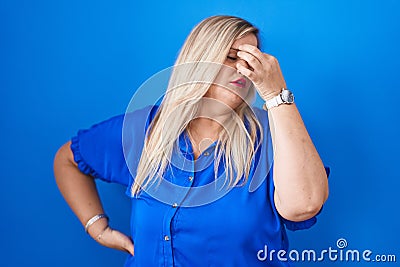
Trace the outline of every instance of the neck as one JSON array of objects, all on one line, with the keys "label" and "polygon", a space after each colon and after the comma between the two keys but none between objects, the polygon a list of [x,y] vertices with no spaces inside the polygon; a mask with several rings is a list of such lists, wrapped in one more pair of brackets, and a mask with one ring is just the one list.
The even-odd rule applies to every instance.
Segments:
[{"label": "neck", "polygon": [[223,128],[219,123],[207,118],[196,118],[190,122],[187,129],[192,145],[194,154],[194,158],[197,159],[201,153],[209,147],[213,143],[217,140],[220,132]]},{"label": "neck", "polygon": [[196,114],[196,118],[191,121],[188,125],[187,130],[193,146],[196,158],[201,152],[218,139],[220,132],[224,129],[222,125],[228,120],[232,118],[232,109],[229,107],[219,102],[212,99],[204,98],[200,104]]},{"label": "neck", "polygon": [[204,138],[212,138],[217,137],[219,133],[223,129],[222,125],[228,120],[232,118],[232,109],[229,107],[219,102],[212,99],[203,98],[200,104],[196,114],[196,118],[192,120],[189,124],[190,129],[195,132],[200,136]]},{"label": "neck", "polygon": [[216,140],[217,137],[219,133],[222,129],[222,126],[217,122],[211,119],[207,118],[196,118],[189,123],[189,129],[191,133],[191,134],[195,134],[199,139],[208,138],[213,139],[211,140]]}]

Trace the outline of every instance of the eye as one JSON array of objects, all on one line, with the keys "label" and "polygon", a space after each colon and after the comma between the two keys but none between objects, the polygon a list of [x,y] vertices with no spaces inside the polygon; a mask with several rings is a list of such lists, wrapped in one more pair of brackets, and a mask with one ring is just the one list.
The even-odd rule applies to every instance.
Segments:
[{"label": "eye", "polygon": [[236,57],[228,56],[227,55],[227,59],[234,61],[238,59]]}]

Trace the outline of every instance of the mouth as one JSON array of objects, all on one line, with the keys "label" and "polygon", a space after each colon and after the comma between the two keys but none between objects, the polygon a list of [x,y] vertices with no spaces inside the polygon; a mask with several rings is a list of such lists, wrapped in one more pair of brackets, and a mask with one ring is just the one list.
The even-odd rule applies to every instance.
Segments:
[{"label": "mouth", "polygon": [[244,78],[240,78],[234,81],[231,81],[230,83],[238,87],[243,88],[246,86],[246,80]]}]

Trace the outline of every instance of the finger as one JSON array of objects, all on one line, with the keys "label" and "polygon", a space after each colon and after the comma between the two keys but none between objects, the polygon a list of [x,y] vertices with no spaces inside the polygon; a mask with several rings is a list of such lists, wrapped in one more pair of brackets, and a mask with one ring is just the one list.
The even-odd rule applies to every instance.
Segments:
[{"label": "finger", "polygon": [[252,83],[256,85],[258,81],[257,78],[257,77],[253,70],[251,70],[242,65],[243,64],[237,63],[236,66],[236,70],[237,68],[238,72],[247,77]]},{"label": "finger", "polygon": [[243,51],[251,54],[257,58],[261,60],[264,55],[264,53],[263,53],[255,46],[247,44],[243,44],[238,47],[240,51]]},{"label": "finger", "polygon": [[134,245],[132,241],[130,241],[127,245],[125,249],[126,249],[128,253],[130,253],[133,257],[134,255]]},{"label": "finger", "polygon": [[132,255],[134,255],[134,246],[132,241],[131,238],[120,232],[115,230],[114,233],[116,237],[117,244],[116,245],[117,249],[123,250],[131,254]]},{"label": "finger", "polygon": [[124,234],[120,232],[109,227],[107,227],[103,233],[96,238],[96,241],[100,243],[102,245],[107,247],[112,248],[130,253],[130,254],[134,253],[132,240]]},{"label": "finger", "polygon": [[255,73],[241,64],[239,63],[237,63],[236,66],[237,70],[243,75],[247,77],[254,83]]},{"label": "finger", "polygon": [[241,51],[240,50],[237,54],[238,57],[246,61],[252,69],[257,70],[261,70],[262,68],[262,64],[260,60],[253,55],[247,52]]}]

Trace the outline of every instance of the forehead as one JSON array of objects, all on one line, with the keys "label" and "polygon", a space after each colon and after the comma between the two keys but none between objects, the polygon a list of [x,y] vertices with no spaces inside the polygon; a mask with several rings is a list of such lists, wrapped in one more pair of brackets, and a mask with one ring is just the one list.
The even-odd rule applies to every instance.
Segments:
[{"label": "forehead", "polygon": [[232,43],[231,49],[237,50],[240,45],[245,44],[249,44],[255,46],[259,45],[258,44],[257,38],[256,38],[255,34],[251,34],[253,33],[249,34],[248,34],[243,37],[239,39],[236,39],[233,44]]}]

